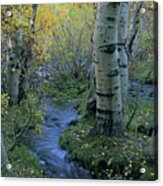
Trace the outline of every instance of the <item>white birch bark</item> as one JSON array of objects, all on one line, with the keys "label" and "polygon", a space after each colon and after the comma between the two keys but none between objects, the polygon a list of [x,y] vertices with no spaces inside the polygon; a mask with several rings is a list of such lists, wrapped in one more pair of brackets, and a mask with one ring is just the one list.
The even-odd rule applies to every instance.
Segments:
[{"label": "white birch bark", "polygon": [[97,8],[96,23],[95,30],[93,38],[94,46],[94,59],[95,65],[96,87],[96,101],[97,99],[96,108],[96,123],[92,131],[92,135],[105,135],[109,136],[116,135],[121,135],[122,131],[122,127],[121,123],[122,117],[121,92],[120,85],[120,76],[118,64],[118,58],[119,58],[117,49],[118,29],[119,12],[120,8],[120,3],[109,3],[99,3]]},{"label": "white birch bark", "polygon": [[[13,46],[13,43],[9,49],[11,55],[9,60],[8,67],[8,79],[9,89],[8,93],[10,97],[10,105],[17,104],[18,101],[19,91],[20,76],[21,70],[21,63],[20,59],[22,54],[21,53],[23,45],[23,37],[22,30],[20,27],[17,34],[17,40],[14,44]],[[20,23],[22,22],[21,5],[19,7],[20,11],[19,13]],[[11,38],[10,39],[11,41]]]},{"label": "white birch bark", "polygon": [[10,105],[17,104],[19,91],[20,72],[20,64],[17,58],[17,56],[13,51],[13,44],[11,40],[11,39],[10,37],[8,43],[11,43],[10,45],[8,44],[8,51],[9,55],[8,64],[8,94],[10,98]]},{"label": "white birch bark", "polygon": [[118,63],[120,71],[121,89],[122,106],[124,107],[125,102],[126,103],[128,87],[128,57],[126,51],[126,45],[128,30],[128,19],[129,7],[129,3],[123,2],[122,1],[120,11],[120,15],[118,27],[118,48],[119,56]]}]

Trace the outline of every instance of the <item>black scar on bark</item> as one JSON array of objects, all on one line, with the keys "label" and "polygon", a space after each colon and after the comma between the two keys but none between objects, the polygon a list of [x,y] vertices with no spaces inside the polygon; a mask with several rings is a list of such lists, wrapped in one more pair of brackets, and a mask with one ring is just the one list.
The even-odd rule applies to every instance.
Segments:
[{"label": "black scar on bark", "polygon": [[105,120],[105,117],[99,116],[97,116],[96,119],[99,120]]},{"label": "black scar on bark", "polygon": [[108,53],[110,54],[114,52],[116,48],[115,44],[113,44],[107,45],[109,44],[101,46],[99,48],[101,52]]},{"label": "black scar on bark", "polygon": [[119,67],[122,68],[127,68],[128,65],[126,64],[119,64]]},{"label": "black scar on bark", "polygon": [[120,43],[116,43],[117,46],[124,46],[125,48],[126,41],[125,39],[125,42]]},{"label": "black scar on bark", "polygon": [[13,61],[13,57],[8,58],[11,60],[9,61]]},{"label": "black scar on bark", "polygon": [[120,20],[119,22],[122,26],[123,27],[124,27],[125,21]]},{"label": "black scar on bark", "polygon": [[110,2],[108,6],[111,5],[114,9],[121,4],[119,3],[121,2]]},{"label": "black scar on bark", "polygon": [[109,25],[108,28],[110,29],[114,28],[114,27]]},{"label": "black scar on bark", "polygon": [[104,93],[101,93],[96,91],[96,95],[98,95],[100,97],[106,97],[110,98],[116,95],[114,94],[116,93],[106,93],[108,94]]},{"label": "black scar on bark", "polygon": [[93,34],[91,34],[91,39],[90,40],[92,44],[93,42]]},{"label": "black scar on bark", "polygon": [[123,109],[116,114],[121,115],[123,113]]},{"label": "black scar on bark", "polygon": [[108,115],[113,116],[111,115],[115,113],[115,111],[111,110],[105,110],[98,108],[96,108],[96,111],[99,113]]},{"label": "black scar on bark", "polygon": [[110,17],[110,16],[105,19],[108,21],[114,22],[116,19],[115,17]]},{"label": "black scar on bark", "polygon": [[95,65],[96,64],[101,63],[98,61],[94,60]]},{"label": "black scar on bark", "polygon": [[121,48],[118,48],[118,52],[122,51],[121,50]]},{"label": "black scar on bark", "polygon": [[117,69],[112,71],[110,71],[112,72],[108,74],[108,77],[112,77],[120,75],[119,74],[119,70]]},{"label": "black scar on bark", "polygon": [[115,86],[114,88],[116,91],[119,87],[120,86]]}]

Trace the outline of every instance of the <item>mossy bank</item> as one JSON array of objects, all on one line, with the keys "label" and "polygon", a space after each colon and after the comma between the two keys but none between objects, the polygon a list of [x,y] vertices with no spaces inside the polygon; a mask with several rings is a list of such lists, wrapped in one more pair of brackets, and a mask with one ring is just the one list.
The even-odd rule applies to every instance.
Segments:
[{"label": "mossy bank", "polygon": [[[148,131],[151,126],[153,107],[152,109],[150,102],[149,104],[142,103],[133,119],[130,127],[124,133],[124,137],[122,138],[111,137],[101,136],[90,136],[90,131],[92,127],[95,122],[95,115],[88,115],[81,119],[79,122],[77,121],[72,122],[67,129],[66,128],[60,137],[59,142],[62,148],[66,149],[73,155],[74,159],[80,162],[84,167],[90,171],[92,178],[101,179],[120,179],[127,180],[125,179],[136,180],[155,180],[154,154],[153,147],[154,143],[152,134],[149,134]],[[123,122],[125,126],[131,114],[131,104],[128,104],[125,110],[124,118]],[[144,131],[139,130],[144,122],[146,127]],[[145,168],[146,171],[143,175],[140,171],[141,168]],[[146,114],[143,113],[146,108],[146,112]],[[143,123],[141,122],[143,118]],[[148,106],[148,110],[146,107]]]}]

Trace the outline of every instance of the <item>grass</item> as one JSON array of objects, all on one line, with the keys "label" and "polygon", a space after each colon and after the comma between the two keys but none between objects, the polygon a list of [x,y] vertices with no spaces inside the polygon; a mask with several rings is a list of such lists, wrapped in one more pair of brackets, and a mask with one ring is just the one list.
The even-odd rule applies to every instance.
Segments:
[{"label": "grass", "polygon": [[[152,104],[146,105],[146,103],[140,104],[135,116],[132,121],[130,128],[125,132],[123,138],[108,137],[104,136],[99,136],[93,137],[88,134],[95,122],[95,116],[93,115],[82,118],[79,122],[75,122],[66,129],[65,129],[60,138],[59,142],[61,147],[69,151],[74,157],[74,159],[79,161],[85,168],[89,170],[93,178],[100,179],[119,179],[154,180],[156,175],[155,174],[153,144],[153,138],[145,134],[139,133],[137,131],[138,126],[145,123],[148,126],[153,124],[151,120],[153,115],[153,111]],[[124,118],[123,122],[124,126],[128,120],[131,113],[131,109],[132,105],[128,103],[125,110]],[[140,173],[140,167],[145,167],[147,171],[144,175]]]},{"label": "grass", "polygon": [[[154,108],[153,103],[149,102],[146,102],[142,101],[138,103],[138,106],[136,112],[132,121],[131,122],[129,129],[129,131],[133,133],[137,132],[137,128],[142,125],[148,128],[153,127],[154,125]],[[125,108],[125,110],[123,116],[123,122],[125,126],[129,120],[130,117],[134,109],[135,105],[133,102],[128,102]]]},{"label": "grass", "polygon": [[38,159],[28,148],[23,145],[18,145],[20,146],[16,146],[14,150],[9,152],[8,155],[9,159],[9,163],[13,166],[12,167],[9,171],[4,167],[2,170],[2,176],[5,177],[18,177],[33,178],[40,177],[38,178],[44,177],[43,172],[43,171],[40,164]]},{"label": "grass", "polygon": [[154,63],[151,61],[143,61],[139,62],[133,61],[133,62],[129,64],[129,75],[131,83],[133,81],[137,81],[144,84],[153,84],[154,82]]},{"label": "grass", "polygon": [[31,128],[33,129],[33,136],[27,137],[31,140],[27,140],[32,144],[35,135],[40,132],[40,123],[43,123],[43,117],[41,112],[36,98],[32,95],[28,95],[28,100],[23,100],[19,105],[15,105],[11,107],[10,108],[8,104],[9,98],[6,94],[2,94],[1,100],[2,112],[2,130],[3,140],[7,153],[9,161],[9,162],[12,166],[11,170],[9,172],[4,165],[2,168],[2,176],[7,177],[43,177],[43,172],[38,159],[31,151],[28,147],[30,144],[27,145],[27,141],[23,142],[23,136],[25,136],[27,131]]}]

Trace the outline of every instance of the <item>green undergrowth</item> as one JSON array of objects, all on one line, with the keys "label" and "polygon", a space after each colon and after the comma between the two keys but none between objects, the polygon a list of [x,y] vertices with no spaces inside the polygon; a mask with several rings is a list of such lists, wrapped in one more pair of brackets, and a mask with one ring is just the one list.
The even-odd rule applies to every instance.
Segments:
[{"label": "green undergrowth", "polygon": [[51,99],[56,100],[68,100],[75,101],[78,112],[81,116],[84,116],[86,112],[86,106],[88,99],[88,91],[89,93],[88,84],[88,80],[84,79],[73,80],[71,79],[69,80],[68,80],[58,87],[56,83],[55,85],[53,82],[44,83],[42,87],[43,95],[43,96],[47,97],[51,97]]},{"label": "green undergrowth", "polygon": [[52,97],[54,99],[59,99],[63,100],[76,99],[83,97],[86,97],[87,81],[88,80],[82,79],[75,80],[69,79],[64,82],[60,83],[59,87],[58,84],[57,84],[52,81],[47,82],[49,83],[44,83],[42,86],[42,88],[43,96],[50,97]]},{"label": "green undergrowth", "polygon": [[[27,99],[23,100],[20,104],[11,106],[9,106],[9,98],[7,94],[1,94],[1,104],[2,112],[1,116],[2,126],[2,136],[4,144],[8,157],[9,162],[12,166],[11,170],[7,171],[6,167],[2,167],[2,176],[7,177],[42,177],[42,170],[39,164],[38,159],[30,150],[29,148],[33,141],[36,134],[41,133],[41,129],[40,125],[44,120],[40,109],[39,108],[39,103],[35,96],[31,94],[29,94]],[[25,137],[30,128],[33,132],[32,136]],[[22,139],[29,139],[27,141]]]},{"label": "green undergrowth", "polygon": [[154,72],[154,65],[157,65],[155,64],[151,61],[145,61],[137,62],[133,61],[133,62],[129,64],[129,73],[130,81],[137,81],[144,84],[153,84],[154,82],[155,77]]},{"label": "green undergrowth", "polygon": [[[136,132],[136,128],[141,124],[148,123],[150,124],[150,119],[152,111],[151,106],[139,105],[140,106],[136,114],[131,123],[131,125],[128,130],[126,130],[122,138],[111,137],[101,136],[90,136],[89,133],[92,127],[95,122],[95,115],[87,116],[83,118],[78,122],[72,122],[67,129],[65,129],[60,138],[59,142],[62,148],[66,149],[73,155],[74,159],[79,161],[85,168],[89,170],[93,178],[102,179],[127,179],[134,180],[132,179],[141,180],[155,180],[155,175],[153,144],[153,138],[147,135],[140,133]],[[125,111],[124,124],[128,120],[131,113],[131,106],[129,103]],[[143,167],[147,170],[144,174],[140,173],[140,169]],[[125,115],[128,114],[128,117]]]},{"label": "green undergrowth", "polygon": [[[143,126],[147,128],[148,129],[153,127],[154,125],[154,109],[153,102],[141,101],[137,103],[137,106],[136,111],[131,122],[129,126],[129,131],[133,133],[137,134],[137,130],[139,126]],[[135,109],[135,103],[131,102],[128,102],[126,105],[123,115],[123,124],[125,124],[126,125],[130,119]],[[144,136],[145,138],[145,135]]]},{"label": "green undergrowth", "polygon": [[41,167],[40,163],[38,159],[27,147],[23,145],[18,145],[20,146],[16,146],[14,150],[9,152],[8,151],[9,162],[11,165],[12,166],[10,170],[7,170],[5,166],[2,170],[2,176],[7,177],[30,177],[28,178],[44,177],[42,168]]}]

